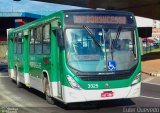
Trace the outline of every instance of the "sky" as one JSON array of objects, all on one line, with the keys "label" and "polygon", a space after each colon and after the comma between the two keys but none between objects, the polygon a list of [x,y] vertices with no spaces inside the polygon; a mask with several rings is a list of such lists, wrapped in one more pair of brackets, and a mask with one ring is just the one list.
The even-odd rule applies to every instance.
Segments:
[{"label": "sky", "polygon": [[148,18],[140,17],[136,16],[136,18],[137,26],[142,27],[152,27],[153,25],[153,20]]},{"label": "sky", "polygon": [[50,3],[40,2],[28,0],[15,1],[11,0],[0,0],[0,12],[14,12],[12,11],[17,12],[36,12],[51,11],[56,11],[66,9],[79,9],[80,7],[71,6],[63,5],[56,4]]},{"label": "sky", "polygon": [[141,17],[136,16],[136,20],[138,28],[139,27],[152,27],[156,26],[156,28],[160,28],[160,21],[156,20],[155,19],[156,23],[155,24],[153,19],[152,19]]},{"label": "sky", "polygon": [[[50,14],[51,12],[60,11],[58,10],[73,9],[81,9],[81,7],[70,6],[57,4],[49,3],[40,2],[28,0],[15,1],[11,0],[0,0],[0,12],[33,12],[37,14]],[[136,19],[138,27],[152,27],[153,25],[153,21],[152,19],[148,19],[141,17],[137,17],[136,15]],[[160,29],[160,21],[157,21],[157,27],[159,27]]]}]

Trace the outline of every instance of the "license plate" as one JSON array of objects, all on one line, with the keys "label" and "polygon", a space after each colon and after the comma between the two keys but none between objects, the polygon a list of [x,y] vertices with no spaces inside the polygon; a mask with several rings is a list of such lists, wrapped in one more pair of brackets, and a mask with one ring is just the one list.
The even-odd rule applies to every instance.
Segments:
[{"label": "license plate", "polygon": [[114,95],[115,94],[111,91],[105,91],[101,93],[101,96],[102,98],[107,97],[113,97]]}]

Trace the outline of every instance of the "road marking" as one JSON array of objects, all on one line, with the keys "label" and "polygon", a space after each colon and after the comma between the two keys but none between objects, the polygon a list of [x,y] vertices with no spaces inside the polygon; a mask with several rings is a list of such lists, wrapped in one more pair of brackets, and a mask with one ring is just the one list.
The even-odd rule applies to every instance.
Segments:
[{"label": "road marking", "polygon": [[[0,93],[0,95],[4,100],[5,98],[5,101],[9,102],[15,106],[11,106],[14,107],[20,107],[24,110],[30,113],[34,113],[32,112],[36,113],[40,113],[35,110],[33,110],[29,108],[27,108],[28,106],[23,104],[19,102],[18,102],[11,97],[6,94],[10,94],[9,95],[13,93],[8,93],[11,91],[6,92],[6,91],[2,93]],[[0,87],[0,91],[1,89],[3,92],[4,88],[2,87]]]},{"label": "road marking", "polygon": [[10,75],[6,72],[0,72],[0,76],[1,76],[8,75],[6,76]]},{"label": "road marking", "polygon": [[0,76],[0,78],[8,77],[10,76]]},{"label": "road marking", "polygon": [[145,83],[150,81],[154,79],[156,77],[149,77],[149,78],[142,80],[144,81],[141,81]]},{"label": "road marking", "polygon": [[34,113],[40,113],[36,111],[29,108],[25,108],[28,107],[23,105],[23,104],[17,102],[13,99],[8,96],[7,96],[3,94],[4,95],[0,94],[2,97],[3,98],[7,101],[10,102],[16,106],[14,107],[20,107],[25,110],[29,112],[29,113],[34,111]]},{"label": "road marking", "polygon": [[143,82],[144,83],[153,85],[157,85],[160,86],[160,84],[155,83]]},{"label": "road marking", "polygon": [[0,103],[1,101],[1,105],[3,103],[7,103],[9,101],[5,100],[1,100]]},{"label": "road marking", "polygon": [[26,107],[24,106],[23,105],[18,103],[18,102],[15,101],[11,98],[3,94],[4,95],[1,94],[2,97],[9,102],[10,102],[18,107]]},{"label": "road marking", "polygon": [[160,100],[160,98],[153,97],[145,96],[144,97],[143,95],[139,97],[147,98],[151,99]]}]

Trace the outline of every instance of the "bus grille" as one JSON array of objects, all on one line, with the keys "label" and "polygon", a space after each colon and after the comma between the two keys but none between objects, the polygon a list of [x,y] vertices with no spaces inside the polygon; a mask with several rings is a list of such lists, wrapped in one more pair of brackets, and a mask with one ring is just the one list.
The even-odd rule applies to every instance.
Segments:
[{"label": "bus grille", "polygon": [[100,75],[90,75],[82,76],[78,76],[81,80],[86,81],[102,81],[115,80],[128,79],[129,78],[131,74],[127,74],[123,75],[102,75],[104,76]]}]

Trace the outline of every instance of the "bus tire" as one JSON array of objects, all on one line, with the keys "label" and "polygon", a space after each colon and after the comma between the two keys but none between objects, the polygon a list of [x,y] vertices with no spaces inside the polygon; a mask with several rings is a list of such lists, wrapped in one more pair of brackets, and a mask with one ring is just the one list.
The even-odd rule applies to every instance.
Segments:
[{"label": "bus tire", "polygon": [[21,89],[22,85],[18,80],[18,71],[16,67],[15,69],[15,77],[16,81],[15,79],[16,85],[19,89],[20,87]]},{"label": "bus tire", "polygon": [[50,91],[49,82],[47,78],[48,77],[44,77],[43,81],[44,89],[45,98],[48,103],[54,105],[55,103],[52,97],[49,96],[50,94],[49,95]]}]

